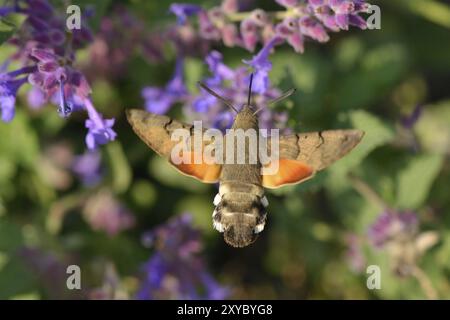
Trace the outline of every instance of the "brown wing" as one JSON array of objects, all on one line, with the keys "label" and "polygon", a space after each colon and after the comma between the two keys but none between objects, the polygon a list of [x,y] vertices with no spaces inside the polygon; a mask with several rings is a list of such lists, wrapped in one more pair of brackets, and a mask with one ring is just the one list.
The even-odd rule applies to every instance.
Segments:
[{"label": "brown wing", "polygon": [[[314,173],[327,167],[347,154],[360,142],[364,134],[362,130],[331,130],[325,131],[297,134],[293,134],[280,137],[279,148],[279,171],[272,177],[263,175],[263,186],[270,188],[274,188],[289,184],[299,183],[312,177]],[[284,168],[284,163],[289,163],[288,167]],[[283,161],[283,159],[292,160],[289,162]],[[297,176],[297,179],[292,178]]]},{"label": "brown wing", "polygon": [[327,167],[347,154],[360,142],[364,134],[361,130],[351,129],[353,130],[332,130],[316,132],[288,135],[280,137],[280,159],[292,159],[300,161],[312,167],[315,171],[319,171]]},{"label": "brown wing", "polygon": [[[204,161],[199,164],[189,163],[173,164],[171,157],[172,149],[180,142],[171,140],[173,132],[177,129],[186,129],[193,135],[193,125],[186,124],[163,115],[159,115],[147,112],[143,110],[135,109],[128,109],[126,112],[128,120],[136,134],[152,149],[158,154],[166,159],[176,168],[181,172],[185,174],[193,177],[205,183],[213,183],[218,181],[221,170],[221,166],[217,164],[206,164]],[[187,155],[187,159],[194,159],[194,152],[203,152],[203,147],[210,143],[205,140],[201,150],[196,151],[192,150]]]}]

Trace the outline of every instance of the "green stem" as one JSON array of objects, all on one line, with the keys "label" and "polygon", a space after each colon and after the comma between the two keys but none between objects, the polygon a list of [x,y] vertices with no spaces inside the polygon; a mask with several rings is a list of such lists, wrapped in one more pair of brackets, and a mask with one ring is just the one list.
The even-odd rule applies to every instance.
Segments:
[{"label": "green stem", "polygon": [[52,234],[57,234],[60,230],[62,223],[67,212],[79,206],[85,201],[88,196],[88,193],[83,192],[71,195],[62,198],[53,204],[47,217],[46,226],[47,230]]},{"label": "green stem", "polygon": [[375,191],[367,184],[362,180],[355,176],[349,173],[348,177],[354,189],[360,193],[365,199],[372,203],[376,206],[380,207],[381,210],[386,210],[390,208]]},{"label": "green stem", "polygon": [[417,280],[426,296],[428,300],[434,300],[438,299],[438,295],[430,279],[429,278],[422,269],[417,266],[414,266],[412,274]]}]

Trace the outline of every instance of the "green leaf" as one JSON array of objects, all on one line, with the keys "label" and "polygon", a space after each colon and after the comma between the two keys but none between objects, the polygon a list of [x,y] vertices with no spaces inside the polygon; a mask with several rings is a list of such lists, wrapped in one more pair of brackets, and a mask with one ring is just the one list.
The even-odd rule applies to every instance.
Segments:
[{"label": "green leaf", "polygon": [[198,80],[202,78],[202,76],[204,69],[204,64],[200,61],[196,59],[188,58],[186,58],[185,61],[184,73],[185,75],[185,83],[187,87],[190,92],[194,92],[198,91],[197,82]]},{"label": "green leaf", "polygon": [[406,167],[398,174],[397,201],[397,206],[402,209],[416,209],[422,205],[427,197],[433,182],[442,167],[443,161],[443,156],[437,155],[421,155],[412,159]]},{"label": "green leaf", "polygon": [[[274,67],[270,74],[270,80],[280,88],[287,90],[293,87],[298,91],[287,100],[280,103],[277,107],[281,109],[286,108],[289,112],[289,127],[293,127],[301,125],[302,130],[307,131],[315,129],[324,124],[324,119],[323,117],[330,114],[326,101],[329,95],[330,72],[332,68],[329,61],[325,58],[311,50],[302,55],[293,53],[281,52],[270,57]],[[290,100],[294,103],[289,104]]]},{"label": "green leaf", "polygon": [[135,203],[140,206],[148,208],[154,205],[157,199],[157,192],[155,187],[146,180],[141,179],[134,182],[131,189],[131,194]]},{"label": "green leaf", "polygon": [[16,166],[13,161],[3,156],[0,156],[0,185],[1,185],[13,178],[16,172]]},{"label": "green leaf", "polygon": [[394,138],[394,130],[385,124],[377,117],[365,111],[360,110],[351,112],[349,115],[350,120],[354,128],[362,130],[366,133],[365,134],[361,142],[350,153],[333,165],[330,169],[334,174],[344,174],[361,163],[362,160],[371,152],[378,147],[387,143]]},{"label": "green leaf", "polygon": [[364,47],[361,39],[353,36],[348,36],[337,44],[335,56],[335,60],[334,64],[339,70],[346,71],[350,71],[355,68],[360,58],[364,53]]},{"label": "green leaf", "polygon": [[12,36],[14,32],[12,31],[0,31],[0,45],[4,43],[6,41]]},{"label": "green leaf", "polygon": [[341,80],[336,83],[336,96],[333,98],[336,99],[336,106],[338,110],[361,108],[361,107],[372,103],[391,89],[393,85],[400,81],[403,75],[406,71],[409,63],[409,56],[405,47],[396,43],[388,43],[368,51],[362,55],[359,62],[359,66],[349,70],[345,73],[341,75]]},{"label": "green leaf", "polygon": [[6,299],[11,298],[15,296],[28,293],[35,289],[36,282],[34,274],[27,268],[23,262],[17,255],[12,255],[8,261],[2,268],[0,274],[0,299]]},{"label": "green leaf", "polygon": [[25,114],[20,109],[16,111],[16,117],[9,123],[0,122],[0,135],[1,139],[0,148],[0,154],[16,163],[24,166],[30,168],[34,167],[39,154],[39,145],[37,136],[35,130],[30,124]]},{"label": "green leaf", "polygon": [[23,245],[23,238],[21,230],[18,225],[11,222],[4,218],[0,218],[0,251],[10,252],[15,250]]},{"label": "green leaf", "polygon": [[402,0],[397,4],[400,4],[416,14],[421,16],[427,19],[432,22],[445,27],[450,28],[450,6],[440,2],[432,0]]},{"label": "green leaf", "polygon": [[450,153],[450,100],[446,100],[432,105],[428,105],[424,106],[423,114],[414,128],[414,130],[422,148],[430,153],[436,153],[444,155]]},{"label": "green leaf", "polygon": [[0,20],[0,45],[4,43],[6,41],[13,35],[16,30],[15,25],[4,18],[3,18],[1,19]]},{"label": "green leaf", "polygon": [[106,146],[107,159],[111,174],[112,186],[115,192],[120,193],[125,192],[129,187],[132,179],[131,170],[127,159],[125,155],[121,144],[117,141],[110,143]]}]

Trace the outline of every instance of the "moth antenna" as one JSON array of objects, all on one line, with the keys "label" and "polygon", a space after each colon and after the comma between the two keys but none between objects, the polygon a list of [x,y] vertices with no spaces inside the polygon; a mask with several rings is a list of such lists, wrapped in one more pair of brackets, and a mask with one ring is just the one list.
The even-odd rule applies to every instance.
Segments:
[{"label": "moth antenna", "polygon": [[263,110],[263,107],[261,107],[257,109],[253,114],[253,115],[257,115],[259,112]]},{"label": "moth antenna", "polygon": [[277,98],[274,99],[268,102],[268,105],[275,104],[287,98],[296,92],[296,89],[294,88],[292,88],[290,89]]},{"label": "moth antenna", "polygon": [[[291,89],[287,91],[277,98],[274,99],[268,102],[267,105],[269,105],[277,103],[287,98],[296,92],[296,90],[295,88],[291,88]],[[261,107],[255,111],[254,114],[255,115],[260,112],[263,108],[264,107]]]},{"label": "moth antenna", "polygon": [[248,93],[248,104],[246,105],[250,106],[252,93],[252,89],[253,77],[253,73],[251,73],[250,76],[249,88]]},{"label": "moth antenna", "polygon": [[198,82],[198,85],[212,95],[221,101],[237,113],[239,113],[233,105],[232,102],[225,98],[221,96],[217,93],[211,89],[205,84],[201,82]]}]

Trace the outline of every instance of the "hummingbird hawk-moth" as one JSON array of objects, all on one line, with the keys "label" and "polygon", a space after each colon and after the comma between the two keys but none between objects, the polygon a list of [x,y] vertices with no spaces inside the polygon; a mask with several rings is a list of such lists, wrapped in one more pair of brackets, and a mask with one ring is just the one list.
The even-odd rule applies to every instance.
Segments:
[{"label": "hummingbird hawk-moth", "polygon": [[[152,149],[161,156],[166,158],[172,165],[182,173],[195,178],[205,183],[214,183],[219,182],[219,191],[213,201],[215,208],[212,215],[214,228],[224,234],[224,241],[234,247],[244,247],[254,242],[260,232],[264,229],[267,213],[268,201],[264,194],[264,188],[276,188],[290,184],[297,184],[313,177],[315,173],[327,167],[351,151],[362,139],[364,132],[360,130],[332,130],[316,132],[283,135],[279,137],[277,159],[273,160],[277,166],[276,172],[265,173],[264,168],[273,164],[262,164],[256,155],[257,162],[250,162],[252,149],[250,139],[246,139],[244,144],[239,145],[233,144],[235,153],[239,147],[244,147],[245,157],[244,163],[236,163],[205,161],[204,155],[200,155],[201,161],[173,161],[171,155],[178,141],[173,141],[172,136],[176,130],[185,129],[192,137],[194,133],[194,126],[180,122],[163,115],[159,115],[136,109],[131,109],[126,111],[128,120],[137,135]],[[238,111],[229,100],[222,97],[202,83],[199,83],[201,87],[224,103],[237,113],[231,129],[252,130],[259,130],[257,111],[251,104],[251,76],[248,99],[248,103]],[[214,142],[206,139],[196,148],[192,146],[182,155],[191,160]],[[292,94],[293,89],[271,102],[277,102]],[[230,136],[226,134],[224,140],[225,145],[230,144]]]}]

